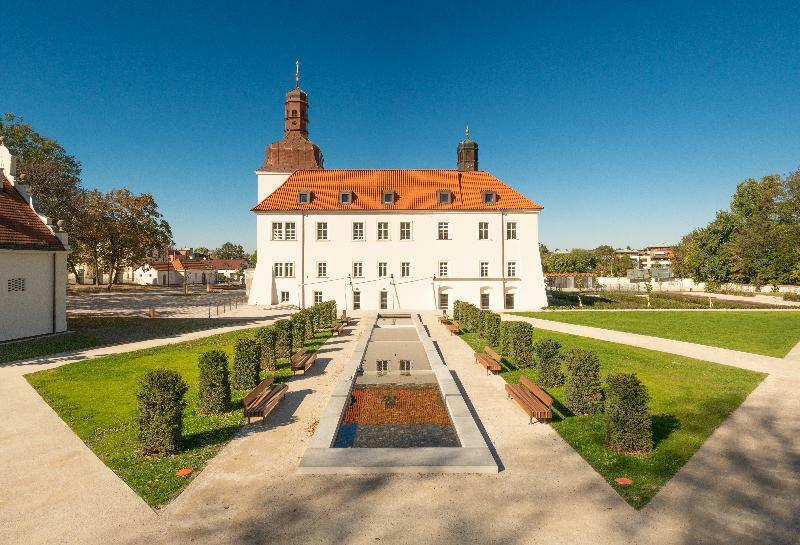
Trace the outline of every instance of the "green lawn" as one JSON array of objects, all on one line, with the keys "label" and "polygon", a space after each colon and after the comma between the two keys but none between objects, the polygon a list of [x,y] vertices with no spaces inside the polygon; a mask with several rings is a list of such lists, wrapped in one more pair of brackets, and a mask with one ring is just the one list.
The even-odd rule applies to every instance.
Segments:
[{"label": "green lawn", "polygon": [[[548,390],[555,400],[552,426],[629,504],[638,509],[644,506],[656,493],[689,459],[713,431],[738,406],[766,375],[736,368],[628,346],[564,334],[535,330],[534,340],[549,337],[560,341],[564,349],[579,348],[591,350],[598,354],[601,364],[601,379],[610,373],[635,372],[650,392],[655,448],[649,456],[627,456],[604,448],[604,428],[602,415],[574,416],[563,406],[563,393],[561,387]],[[521,372],[536,381],[534,369],[517,370],[504,360],[503,378],[510,383],[518,382]],[[474,350],[482,350],[486,343],[475,334],[467,332],[461,336]],[[631,486],[618,486],[613,479],[624,476],[633,480]]]},{"label": "green lawn", "polygon": [[14,342],[0,344],[0,363],[25,359],[90,348],[103,345],[119,344],[175,335],[196,331],[225,327],[241,322],[233,319],[181,318],[112,317],[80,316],[70,316],[68,320],[68,333]]},{"label": "green lawn", "polygon": [[[583,308],[598,309],[648,309],[646,291],[636,292],[608,291],[588,292],[583,294],[581,298]],[[695,295],[688,295],[654,291],[650,297],[650,308],[669,309],[709,309],[709,301],[707,296],[700,292]],[[558,309],[581,308],[577,292],[548,291],[547,295],[549,307]],[[735,301],[720,299],[713,299],[713,308],[726,309],[751,309],[756,308],[771,309],[782,307],[753,301]]]},{"label": "green lawn", "polygon": [[[28,381],[95,454],[146,501],[152,506],[157,507],[167,503],[187,485],[190,478],[175,476],[176,470],[187,467],[195,469],[193,476],[229,441],[244,421],[241,400],[245,392],[234,392],[229,412],[214,416],[201,416],[196,413],[198,376],[198,358],[202,352],[212,349],[223,349],[232,361],[234,341],[241,336],[253,334],[253,330],[242,330],[192,341],[145,350],[78,362],[26,376]],[[137,409],[136,393],[138,381],[147,371],[159,367],[178,371],[190,386],[187,396],[188,406],[184,413],[184,425],[181,452],[161,459],[139,456],[135,420]],[[305,346],[315,351],[330,335],[330,330],[321,330]],[[287,361],[283,359],[274,375],[279,382],[287,379],[291,374]]]},{"label": "green lawn", "polygon": [[800,311],[760,312],[734,311],[718,312],[710,311],[680,312],[661,311],[655,312],[646,311],[604,312],[578,311],[546,312],[518,313],[519,315],[555,321],[596,327],[641,334],[714,346],[782,358],[800,341]]}]

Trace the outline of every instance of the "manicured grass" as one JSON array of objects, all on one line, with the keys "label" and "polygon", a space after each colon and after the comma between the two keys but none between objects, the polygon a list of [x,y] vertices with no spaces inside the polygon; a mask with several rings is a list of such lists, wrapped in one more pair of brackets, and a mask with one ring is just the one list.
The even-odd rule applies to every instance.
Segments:
[{"label": "manicured grass", "polygon": [[118,344],[165,337],[191,332],[229,326],[241,322],[227,319],[185,318],[108,317],[83,316],[68,317],[69,331],[63,334],[8,343],[0,344],[0,363],[8,362],[94,347],[103,345]]},{"label": "manicured grass", "polygon": [[610,329],[696,343],[782,358],[800,341],[800,311],[762,312],[733,311],[727,312],[701,312],[637,311],[615,312],[566,311],[558,312],[517,313],[521,315],[555,321]]},{"label": "manicured grass", "polygon": [[[629,504],[638,509],[644,506],[671,477],[683,466],[708,437],[763,379],[766,375],[736,368],[628,346],[564,334],[535,330],[534,340],[547,337],[557,339],[565,350],[580,348],[597,352],[601,363],[601,379],[612,373],[636,373],[649,390],[655,447],[653,452],[646,456],[629,456],[605,449],[603,415],[573,416],[563,405],[562,387],[547,390],[555,399],[552,426]],[[504,360],[504,371],[500,373],[506,381],[515,383],[523,373],[535,381],[536,373],[532,368],[516,369]],[[461,336],[474,350],[482,350],[486,343],[475,334],[467,332]],[[618,486],[613,480],[618,477],[629,477],[634,483],[629,486]]]},{"label": "manicured grass", "polygon": [[[581,297],[583,308],[594,309],[644,309],[648,308],[671,309],[709,309],[709,302],[708,297],[699,292],[695,295],[687,295],[654,291],[650,297],[650,307],[648,307],[646,293],[643,289],[641,292],[604,291],[584,293]],[[580,308],[578,293],[572,292],[547,291],[548,306],[555,309],[568,308]],[[714,298],[712,307],[722,309],[751,309],[756,308],[771,309],[782,307],[753,301],[734,301]]]},{"label": "manicured grass", "polygon": [[[175,476],[176,470],[187,467],[194,469],[193,477],[231,438],[244,421],[241,400],[245,392],[234,391],[229,411],[221,415],[203,416],[197,414],[198,359],[201,353],[211,349],[224,349],[232,363],[234,342],[241,336],[253,334],[253,330],[242,330],[197,340],[140,351],[73,363],[27,376],[28,381],[95,454],[146,501],[154,508],[165,504],[178,494],[191,478]],[[188,405],[184,413],[184,424],[181,451],[176,455],[160,458],[139,456],[135,419],[137,408],[136,392],[139,380],[147,371],[159,367],[174,370],[181,374],[190,387],[186,397]],[[330,334],[330,330],[321,330],[305,344],[311,350],[317,350]],[[274,375],[279,383],[292,375],[287,360],[281,360]]]}]

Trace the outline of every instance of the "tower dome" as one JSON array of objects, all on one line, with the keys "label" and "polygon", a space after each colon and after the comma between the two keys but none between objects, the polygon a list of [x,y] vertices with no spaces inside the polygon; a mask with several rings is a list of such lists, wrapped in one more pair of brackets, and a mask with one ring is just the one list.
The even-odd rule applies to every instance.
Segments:
[{"label": "tower dome", "polygon": [[464,139],[460,141],[457,147],[457,167],[459,171],[478,171],[478,144],[469,138],[469,128],[467,125]]}]

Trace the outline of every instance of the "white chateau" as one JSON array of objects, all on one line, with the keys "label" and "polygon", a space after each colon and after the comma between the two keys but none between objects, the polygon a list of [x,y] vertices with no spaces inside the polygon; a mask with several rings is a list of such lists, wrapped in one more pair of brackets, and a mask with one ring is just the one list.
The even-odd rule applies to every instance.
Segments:
[{"label": "white chateau", "polygon": [[291,304],[303,308],[325,300],[335,299],[339,309],[369,309],[408,310],[452,309],[454,300],[465,300],[485,309],[535,310],[547,306],[539,249],[538,224],[542,208],[489,173],[478,169],[478,144],[467,137],[458,144],[457,170],[324,170],[321,150],[308,140],[308,96],[297,86],[286,95],[284,138],[267,147],[264,164],[258,171],[257,237],[258,262],[250,290],[250,305]]}]

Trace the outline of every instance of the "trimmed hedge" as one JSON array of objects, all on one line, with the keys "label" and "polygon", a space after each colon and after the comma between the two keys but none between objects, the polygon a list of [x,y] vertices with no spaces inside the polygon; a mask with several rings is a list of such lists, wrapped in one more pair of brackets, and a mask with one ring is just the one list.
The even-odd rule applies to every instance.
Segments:
[{"label": "trimmed hedge", "polygon": [[228,373],[228,358],[224,351],[218,350],[210,350],[200,355],[199,362],[199,412],[203,414],[218,414],[226,411],[230,403],[231,395]]},{"label": "trimmed hedge", "polygon": [[258,384],[259,380],[261,360],[261,345],[259,341],[253,337],[246,336],[238,338],[235,344],[235,349],[232,378],[232,386],[238,390],[249,390],[253,388]]},{"label": "trimmed hedge", "polygon": [[258,329],[255,335],[256,340],[260,343],[261,367],[262,370],[273,371],[276,367],[276,361],[277,357],[276,352],[276,335],[275,328],[271,326],[269,326]]},{"label": "trimmed hedge", "polygon": [[303,316],[305,324],[305,332],[304,336],[306,340],[313,338],[315,331],[314,313],[312,309],[305,309],[303,312]]},{"label": "trimmed hedge", "polygon": [[532,338],[533,334],[533,329],[532,325],[526,322],[518,321],[505,321],[501,323],[500,332],[500,344],[502,355],[518,368],[530,367],[532,364],[533,342]]},{"label": "trimmed hedge", "polygon": [[305,317],[302,313],[306,311],[300,311],[291,316],[290,320],[291,326],[292,350],[293,352],[302,348],[306,339],[305,335],[306,329]]},{"label": "trimmed hedge", "polygon": [[274,325],[276,337],[276,348],[275,350],[276,358],[286,358],[290,357],[293,345],[292,338],[292,325],[290,319],[283,319],[275,321]]},{"label": "trimmed hedge", "polygon": [[138,429],[138,439],[141,452],[146,455],[167,455],[177,452],[182,432],[183,412],[187,404],[184,398],[189,386],[177,372],[164,369],[156,369],[147,372],[141,380],[137,391],[138,411],[136,420]]},{"label": "trimmed hedge", "polygon": [[566,368],[566,374],[564,384],[564,403],[570,411],[578,415],[584,415],[600,413],[603,411],[603,396],[599,376],[599,360],[597,355],[591,351],[579,349],[573,349],[568,351],[565,358]]},{"label": "trimmed hedge", "polygon": [[458,300],[454,302],[453,317],[464,329],[477,333],[492,346],[498,346],[500,342],[500,336],[501,320],[500,315],[487,310],[482,310],[471,304],[463,301]]},{"label": "trimmed hedge", "polygon": [[331,300],[316,304],[311,308],[314,314],[315,325],[316,329],[329,329],[337,318],[337,307],[335,301]]},{"label": "trimmed hedge", "polygon": [[635,374],[613,374],[606,378],[607,387],[606,391],[605,410],[604,420],[605,424],[605,442],[607,447],[614,450],[630,454],[646,454],[652,451],[653,446],[652,423],[648,405],[650,397],[648,391]]},{"label": "trimmed hedge", "polygon": [[542,386],[549,388],[561,386],[564,382],[564,374],[561,366],[563,358],[561,351],[561,345],[557,340],[550,338],[546,338],[536,341],[533,345],[537,382]]},{"label": "trimmed hedge", "polygon": [[500,337],[501,319],[500,315],[487,310],[480,310],[480,335],[491,345],[496,347],[499,343]]}]

